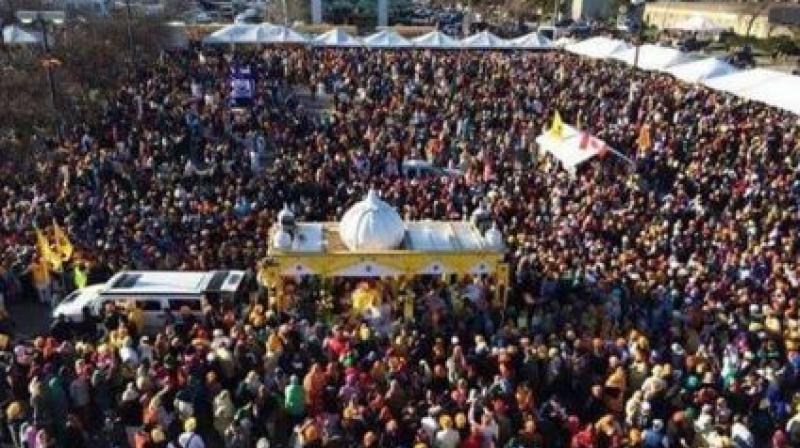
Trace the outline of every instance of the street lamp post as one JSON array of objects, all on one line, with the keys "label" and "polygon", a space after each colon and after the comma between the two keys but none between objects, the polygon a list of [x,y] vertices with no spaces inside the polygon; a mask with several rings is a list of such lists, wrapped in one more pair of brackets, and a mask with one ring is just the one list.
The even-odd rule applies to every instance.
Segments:
[{"label": "street lamp post", "polygon": [[[17,11],[17,17],[22,24],[34,24],[38,26],[42,34],[42,42],[45,54],[48,59],[45,61],[44,65],[48,82],[50,97],[50,103],[52,110],[58,118],[58,113],[56,101],[56,92],[55,79],[50,58],[51,52],[48,37],[48,24],[59,25],[64,24],[65,14],[61,11]],[[57,131],[60,139],[61,131],[60,120],[57,118]]]},{"label": "street lamp post", "polygon": [[[639,17],[636,35],[635,46],[634,58],[633,65],[633,70],[636,70],[639,61],[640,51],[643,41],[643,17]],[[637,8],[641,8],[642,2],[638,0],[631,0],[631,9],[637,16],[641,14],[641,11]]]},{"label": "street lamp post", "polygon": [[556,31],[556,27],[558,19],[558,15],[560,3],[560,0],[554,0],[554,7],[552,23],[553,29],[553,40],[557,40]]},{"label": "street lamp post", "polygon": [[128,43],[132,70],[135,76],[138,71],[137,63],[136,59],[134,41],[132,27],[132,19],[131,0],[125,0],[126,6],[127,15],[126,19],[127,25]]}]

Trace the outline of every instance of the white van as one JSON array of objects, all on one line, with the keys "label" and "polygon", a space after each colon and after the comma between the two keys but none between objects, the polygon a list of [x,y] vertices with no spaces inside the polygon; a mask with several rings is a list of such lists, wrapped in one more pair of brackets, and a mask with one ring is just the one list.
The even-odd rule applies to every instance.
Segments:
[{"label": "white van", "polygon": [[177,271],[123,271],[116,274],[104,284],[91,285],[73,292],[57,305],[51,314],[53,318],[63,315],[71,322],[82,322],[85,308],[93,315],[99,315],[105,303],[112,302],[122,305],[134,302],[143,310],[145,330],[162,328],[166,322],[166,311],[170,310],[176,316],[185,306],[198,316],[202,313],[202,304],[204,299],[214,305],[225,302],[234,303],[246,300],[248,294],[244,271],[226,270],[205,272]]},{"label": "white van", "polygon": [[463,174],[458,169],[440,168],[425,160],[417,159],[409,159],[403,161],[401,167],[401,171],[404,177],[411,179],[435,178],[444,176],[449,177],[457,177]]}]

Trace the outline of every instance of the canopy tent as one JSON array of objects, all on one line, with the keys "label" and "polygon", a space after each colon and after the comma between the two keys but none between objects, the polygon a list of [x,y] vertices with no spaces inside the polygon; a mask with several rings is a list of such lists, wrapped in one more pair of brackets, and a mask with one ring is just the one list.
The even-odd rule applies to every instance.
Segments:
[{"label": "canopy tent", "polygon": [[554,47],[553,42],[537,32],[533,32],[514,39],[510,41],[512,47],[522,49],[549,49]]},{"label": "canopy tent", "polygon": [[457,40],[437,30],[435,30],[428,33],[424,34],[412,39],[414,46],[421,48],[428,48],[451,49],[460,47],[460,42]]},{"label": "canopy tent", "polygon": [[725,31],[726,29],[708,18],[703,16],[693,16],[668,28],[669,29],[691,32],[710,33],[717,33]]},{"label": "canopy tent", "polygon": [[274,25],[266,23],[258,25],[259,29],[258,33],[259,43],[272,44],[305,44],[309,43],[309,39],[291,28],[281,25]]},{"label": "canopy tent", "polygon": [[536,138],[536,142],[541,148],[550,153],[557,159],[567,171],[574,175],[576,167],[596,156],[611,150],[603,141],[582,132],[571,126],[562,123],[560,135],[557,135],[550,130],[546,130]]},{"label": "canopy tent", "polygon": [[566,51],[591,58],[606,58],[616,53],[632,48],[627,42],[602,36],[596,36],[573,44],[569,44],[565,46]]},{"label": "canopy tent", "polygon": [[611,58],[619,60],[631,65],[635,64],[637,68],[648,70],[654,70],[663,71],[667,68],[679,64],[683,64],[692,60],[692,56],[682,52],[678,49],[650,44],[640,45],[638,52],[638,60],[636,55],[637,49],[634,47],[612,54]]},{"label": "canopy tent", "polygon": [[481,32],[462,39],[460,43],[462,48],[481,49],[500,49],[511,48],[511,44],[510,42],[495,35],[488,31],[483,31]]},{"label": "canopy tent", "polygon": [[41,42],[40,37],[36,34],[25,30],[15,25],[8,25],[2,29],[3,43],[10,45],[24,45],[37,44]]},{"label": "canopy tent", "polygon": [[556,40],[552,42],[553,47],[558,48],[564,48],[577,42],[577,39],[576,39],[572,37],[568,37],[564,36],[565,37],[561,37]]},{"label": "canopy tent", "polygon": [[728,75],[737,71],[735,67],[725,62],[713,57],[709,57],[695,61],[673,66],[667,69],[666,72],[671,74],[677,78],[686,82],[695,83],[703,81],[710,78]]},{"label": "canopy tent", "polygon": [[741,95],[751,100],[757,101],[798,114],[800,114],[800,77],[789,74],[776,72],[777,76],[770,78],[768,82],[758,83],[747,89]]},{"label": "canopy tent", "polygon": [[356,47],[363,46],[363,43],[356,38],[350,35],[344,31],[338,28],[333,29],[320,35],[313,39],[313,44],[318,46],[327,47]]},{"label": "canopy tent", "polygon": [[379,31],[363,39],[364,45],[375,48],[406,48],[414,46],[410,41],[401,36],[395,31],[386,29]]},{"label": "canopy tent", "polygon": [[724,76],[714,77],[703,81],[703,84],[713,89],[739,95],[743,95],[748,89],[776,78],[780,77],[782,73],[771,70],[760,68],[754,68],[754,69],[738,71]]},{"label": "canopy tent", "polygon": [[210,34],[203,39],[203,44],[225,44],[258,43],[258,35],[259,25],[247,24],[233,24],[222,28]]}]

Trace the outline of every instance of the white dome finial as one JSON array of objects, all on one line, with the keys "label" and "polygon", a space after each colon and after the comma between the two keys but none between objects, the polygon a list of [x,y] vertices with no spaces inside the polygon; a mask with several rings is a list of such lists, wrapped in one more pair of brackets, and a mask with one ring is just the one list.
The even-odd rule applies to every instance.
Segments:
[{"label": "white dome finial", "polygon": [[488,246],[493,249],[499,250],[503,249],[504,245],[505,245],[502,233],[500,232],[495,221],[490,229],[486,231],[484,238]]},{"label": "white dome finial", "polygon": [[366,198],[365,196],[365,201],[375,204],[382,201],[381,200],[378,193],[374,189],[370,188],[367,193]]},{"label": "white dome finial", "polygon": [[279,228],[276,232],[273,239],[273,245],[276,249],[284,251],[289,250],[292,246],[292,238],[290,234],[286,230]]},{"label": "white dome finial", "polygon": [[290,222],[293,223],[295,218],[294,214],[289,207],[288,203],[284,203],[282,210],[278,214],[277,219],[279,224],[285,224]]}]

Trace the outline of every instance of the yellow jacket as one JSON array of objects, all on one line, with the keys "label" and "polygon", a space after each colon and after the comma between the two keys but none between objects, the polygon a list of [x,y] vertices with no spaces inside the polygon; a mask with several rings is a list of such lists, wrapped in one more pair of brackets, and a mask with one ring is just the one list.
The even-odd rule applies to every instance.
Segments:
[{"label": "yellow jacket", "polygon": [[40,261],[32,264],[31,267],[31,271],[33,278],[34,283],[36,287],[46,287],[49,283],[51,278],[48,264],[44,261]]}]

